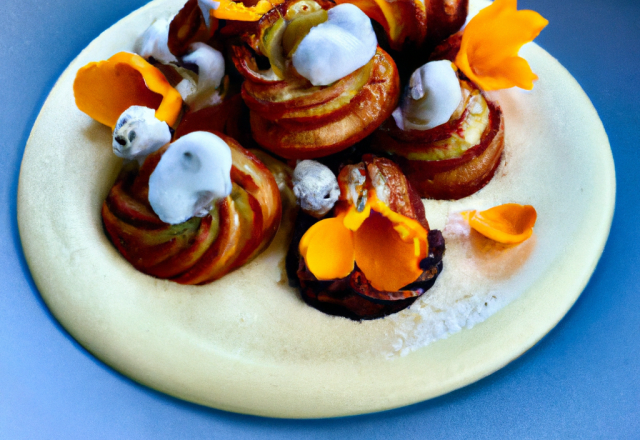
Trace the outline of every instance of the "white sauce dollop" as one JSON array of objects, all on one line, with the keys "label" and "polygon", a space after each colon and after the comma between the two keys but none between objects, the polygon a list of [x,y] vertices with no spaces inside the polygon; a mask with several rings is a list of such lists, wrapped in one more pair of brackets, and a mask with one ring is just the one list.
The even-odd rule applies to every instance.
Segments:
[{"label": "white sauce dollop", "polygon": [[198,5],[202,13],[207,29],[211,30],[211,10],[215,10],[219,7],[220,3],[216,1],[210,0],[198,0]]},{"label": "white sauce dollop", "polygon": [[168,47],[168,37],[170,20],[164,19],[158,19],[144,32],[139,43],[139,48],[137,52],[146,59],[152,57],[156,60],[164,64],[174,63],[178,62],[177,58],[171,53]]},{"label": "white sauce dollop", "polygon": [[131,160],[136,160],[141,164],[145,157],[171,141],[171,134],[170,129],[166,122],[158,120],[155,116],[155,110],[153,109],[141,106],[131,106],[120,115],[114,129],[112,143],[113,152],[116,156]]},{"label": "white sauce dollop", "polygon": [[310,32],[303,38],[292,57],[292,63],[299,74],[306,78],[315,86],[328,85],[346,76],[368,63],[376,53],[377,41],[370,19],[357,7],[351,4],[341,4],[328,11],[328,20],[312,28]]},{"label": "white sauce dollop", "polygon": [[232,187],[230,175],[232,163],[230,148],[220,137],[208,132],[193,132],[182,137],[170,145],[159,161],[149,180],[149,201],[154,211],[162,221],[171,224],[179,224],[195,216],[200,217],[206,216],[212,208],[214,202],[224,198],[230,194]]},{"label": "white sauce dollop", "polygon": [[225,64],[224,57],[219,51],[204,43],[197,42],[190,45],[189,49],[191,52],[182,58],[182,62],[194,64],[198,66],[198,76],[195,91],[183,97],[193,111],[219,103],[221,99],[217,90],[221,83],[225,75]]},{"label": "white sauce dollop", "polygon": [[403,98],[399,107],[392,113],[398,127],[404,130],[429,130],[447,122],[456,110],[462,99],[462,91],[453,64],[447,60],[429,62],[418,69],[411,76],[408,89]]}]

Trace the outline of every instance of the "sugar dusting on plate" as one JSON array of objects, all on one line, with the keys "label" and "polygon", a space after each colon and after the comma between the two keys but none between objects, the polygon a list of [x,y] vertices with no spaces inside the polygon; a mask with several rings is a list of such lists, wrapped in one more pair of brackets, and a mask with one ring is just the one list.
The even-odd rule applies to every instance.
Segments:
[{"label": "sugar dusting on plate", "polygon": [[450,213],[443,231],[446,243],[446,250],[443,262],[444,270],[432,288],[409,308],[386,318],[394,322],[394,334],[390,341],[390,346],[385,354],[389,357],[399,354],[403,356],[419,348],[458,332],[464,328],[470,328],[486,319],[517,297],[521,292],[506,282],[517,273],[536,245],[535,235],[523,243],[513,246],[504,245],[491,241],[470,228],[467,222],[457,213]]}]

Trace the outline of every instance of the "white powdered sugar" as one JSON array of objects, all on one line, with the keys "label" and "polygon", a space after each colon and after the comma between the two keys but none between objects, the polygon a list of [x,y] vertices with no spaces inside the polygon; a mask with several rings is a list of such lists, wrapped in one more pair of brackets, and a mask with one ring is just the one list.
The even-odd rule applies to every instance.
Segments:
[{"label": "white powdered sugar", "polygon": [[443,261],[444,269],[432,288],[421,297],[409,308],[386,318],[393,322],[394,333],[389,342],[390,346],[385,350],[387,356],[392,357],[398,354],[402,356],[460,331],[465,328],[469,329],[486,319],[517,297],[521,293],[516,289],[512,289],[508,282],[526,261],[536,244],[535,236],[520,244],[513,246],[503,245],[492,241],[471,230],[468,224],[459,213],[449,214],[446,226],[443,231],[446,244],[446,249]]}]

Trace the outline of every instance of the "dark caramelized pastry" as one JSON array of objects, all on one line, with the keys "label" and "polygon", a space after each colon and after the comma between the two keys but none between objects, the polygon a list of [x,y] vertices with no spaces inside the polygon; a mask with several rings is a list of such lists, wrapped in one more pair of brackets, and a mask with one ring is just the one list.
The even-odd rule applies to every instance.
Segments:
[{"label": "dark caramelized pastry", "polygon": [[[292,284],[299,286],[302,297],[308,304],[328,314],[343,316],[356,320],[379,318],[406,308],[432,286],[443,267],[444,240],[440,231],[429,229],[421,199],[395,164],[387,159],[365,155],[361,164],[344,166],[338,177],[341,195],[333,211],[334,216],[320,220],[303,213],[298,216],[293,240],[287,258],[288,275]],[[349,272],[344,276],[331,279],[318,275],[322,270],[308,266],[314,231],[319,222],[332,221],[341,227],[342,221],[351,227],[356,224],[353,233],[354,261]],[[340,259],[350,245],[347,231],[347,239],[339,243],[344,249],[324,249],[334,259]],[[322,233],[328,235],[320,239],[331,243],[330,230],[322,227]]]}]

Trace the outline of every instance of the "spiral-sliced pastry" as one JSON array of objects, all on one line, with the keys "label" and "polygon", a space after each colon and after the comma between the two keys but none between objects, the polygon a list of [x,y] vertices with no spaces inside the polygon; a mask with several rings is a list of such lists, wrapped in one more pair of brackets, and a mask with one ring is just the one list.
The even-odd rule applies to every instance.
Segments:
[{"label": "spiral-sliced pastry", "polygon": [[134,161],[123,168],[102,207],[102,217],[107,234],[118,251],[139,271],[160,278],[169,279],[182,284],[204,284],[215,280],[246,263],[259,254],[270,243],[278,228],[281,216],[280,194],[274,177],[262,162],[232,139],[221,134],[216,134],[230,146],[232,161],[231,175],[232,187],[231,194],[216,204],[207,216],[193,217],[182,223],[173,225],[165,223],[154,212],[149,202],[149,179],[168,146],[164,147],[148,156],[140,168]]},{"label": "spiral-sliced pastry", "polygon": [[458,72],[462,98],[458,106],[447,122],[427,130],[400,128],[392,117],[376,132],[373,145],[376,150],[390,155],[393,160],[398,163],[409,180],[423,198],[446,199],[459,199],[474,193],[486,185],[492,178],[500,162],[504,146],[504,123],[501,109],[498,104],[493,102],[475,85]]},{"label": "spiral-sliced pastry", "polygon": [[[352,8],[366,20],[365,25],[371,27],[369,19],[353,5],[335,6],[330,2],[303,1],[283,3],[260,19],[258,35],[245,36],[246,45],[234,46],[234,63],[245,79],[242,89],[242,96],[250,110],[251,129],[254,139],[263,147],[285,158],[298,159],[316,158],[340,151],[356,143],[374,131],[391,113],[396,105],[400,90],[398,73],[394,60],[377,46],[374,33],[355,37],[343,29],[335,31],[339,35],[346,35],[344,41],[330,33],[339,26],[332,24],[332,12]],[[342,50],[354,50],[363,61],[351,70],[346,68],[347,74],[334,78],[332,69],[314,65],[325,51],[328,60],[341,59],[336,65],[342,68],[350,58]],[[362,45],[362,52],[372,51],[364,56],[351,46]],[[357,35],[360,26],[347,29]],[[316,41],[325,43],[314,43],[313,50],[306,48]],[[269,69],[260,69],[266,61]],[[333,20],[340,24],[343,17]]]}]

